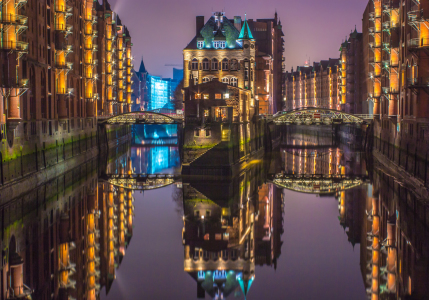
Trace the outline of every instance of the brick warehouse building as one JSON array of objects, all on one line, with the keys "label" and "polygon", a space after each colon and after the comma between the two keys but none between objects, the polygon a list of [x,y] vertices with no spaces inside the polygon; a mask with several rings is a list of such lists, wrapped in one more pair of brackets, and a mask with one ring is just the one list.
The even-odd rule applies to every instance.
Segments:
[{"label": "brick warehouse building", "polygon": [[[120,19],[111,9],[109,3],[104,0],[102,5],[97,1],[69,1],[61,0],[33,1],[11,0],[2,6],[0,54],[0,91],[0,138],[3,142],[0,146],[0,159],[3,163],[2,170],[10,179],[22,176],[31,171],[34,158],[41,150],[62,147],[74,142],[82,142],[95,138],[97,130],[97,118],[129,111],[131,103],[131,79],[132,73],[131,38],[129,32]],[[47,158],[48,164],[51,159]]]}]

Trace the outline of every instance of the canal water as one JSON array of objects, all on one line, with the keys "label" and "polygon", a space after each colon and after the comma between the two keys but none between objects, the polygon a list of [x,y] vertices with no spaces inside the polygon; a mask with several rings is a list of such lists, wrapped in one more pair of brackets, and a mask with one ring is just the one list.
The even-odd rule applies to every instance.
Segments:
[{"label": "canal water", "polygon": [[[9,243],[9,249],[19,255],[23,262],[23,283],[31,290],[33,299],[85,299],[186,299],[408,299],[427,299],[428,265],[428,219],[419,199],[392,176],[383,172],[370,155],[350,149],[345,145],[334,147],[314,142],[311,136],[297,134],[275,152],[250,159],[239,175],[229,178],[181,178],[180,148],[173,142],[167,128],[150,133],[146,132],[133,141],[109,150],[108,156],[91,161],[1,208],[2,243]],[[10,288],[12,272],[2,276],[2,290]],[[126,174],[140,174],[135,180]]]}]

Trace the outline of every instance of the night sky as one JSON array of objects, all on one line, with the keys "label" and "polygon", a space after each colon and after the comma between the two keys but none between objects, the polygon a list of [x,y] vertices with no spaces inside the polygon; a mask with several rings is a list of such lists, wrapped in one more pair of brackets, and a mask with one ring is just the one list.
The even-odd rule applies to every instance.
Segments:
[{"label": "night sky", "polygon": [[286,69],[290,70],[292,66],[302,65],[309,56],[312,61],[339,57],[339,48],[342,41],[357,24],[357,30],[361,31],[363,13],[368,0],[265,0],[261,1],[251,0],[221,0],[215,1],[197,0],[110,0],[112,9],[119,14],[123,22],[129,29],[134,47],[133,52],[135,59],[134,63],[137,68],[143,55],[149,73],[166,77],[172,77],[172,67],[165,67],[164,64],[182,64],[182,50],[195,35],[195,15],[206,15],[206,21],[213,11],[225,10],[228,18],[238,15],[243,16],[246,12],[249,19],[264,18],[273,18],[276,8],[283,26],[285,45]]}]

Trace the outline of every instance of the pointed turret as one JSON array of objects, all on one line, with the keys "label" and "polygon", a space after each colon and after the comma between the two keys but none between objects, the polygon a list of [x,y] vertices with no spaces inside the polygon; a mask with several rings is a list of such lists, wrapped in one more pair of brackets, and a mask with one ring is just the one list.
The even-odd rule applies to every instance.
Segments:
[{"label": "pointed turret", "polygon": [[254,40],[253,36],[247,21],[247,17],[245,15],[245,20],[240,33],[238,40]]},{"label": "pointed turret", "polygon": [[143,57],[142,58],[141,63],[139,69],[138,73],[139,72],[140,73],[145,73],[147,72],[144,64]]}]

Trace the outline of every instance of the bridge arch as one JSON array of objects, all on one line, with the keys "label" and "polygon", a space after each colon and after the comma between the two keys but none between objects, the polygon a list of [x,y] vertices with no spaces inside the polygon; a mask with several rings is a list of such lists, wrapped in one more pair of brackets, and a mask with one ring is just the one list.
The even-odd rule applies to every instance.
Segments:
[{"label": "bridge arch", "polygon": [[363,124],[367,123],[366,120],[359,116],[347,113],[346,112],[332,109],[312,107],[305,108],[301,108],[289,111],[285,111],[279,112],[273,116],[273,122],[278,125],[284,124],[287,125],[293,125],[291,124],[301,125],[324,124],[324,125],[339,124]]},{"label": "bridge arch", "polygon": [[130,112],[121,114],[104,119],[99,119],[99,123],[102,124],[112,125],[115,124],[177,124],[182,123],[182,116],[175,114],[165,114],[156,112],[148,111],[138,111],[134,112]]}]

